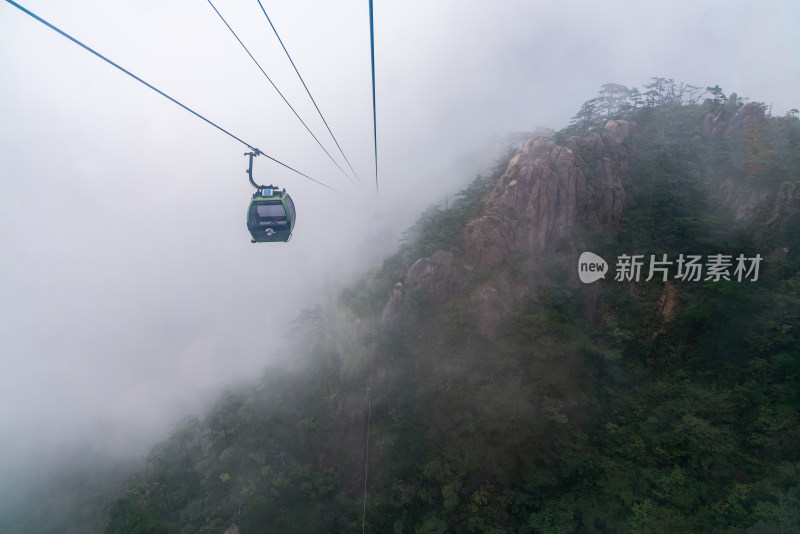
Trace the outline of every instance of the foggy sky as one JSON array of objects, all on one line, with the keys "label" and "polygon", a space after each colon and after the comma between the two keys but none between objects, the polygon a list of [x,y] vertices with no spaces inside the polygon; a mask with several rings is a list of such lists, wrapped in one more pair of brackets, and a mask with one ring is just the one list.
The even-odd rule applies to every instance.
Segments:
[{"label": "foggy sky", "polygon": [[[324,301],[395,248],[396,238],[420,210],[454,192],[482,170],[468,156],[507,132],[563,127],[604,82],[639,87],[655,75],[704,86],[719,84],[725,92],[772,104],[774,116],[800,106],[800,34],[795,29],[800,10],[795,2],[569,2],[447,0],[375,2],[380,197],[375,194],[367,1],[262,1],[363,184],[347,179],[330,163],[205,1],[116,0],[25,0],[23,5],[264,152],[339,190],[333,193],[262,158],[255,159],[255,180],[286,187],[297,204],[298,222],[289,244],[250,244],[244,215],[252,189],[246,177],[245,147],[4,2],[0,2],[0,454],[0,475],[25,459],[34,463],[60,445],[81,445],[113,454],[142,453],[183,414],[202,412],[202,401],[236,378],[257,376],[283,337],[284,325],[302,309]],[[254,0],[219,0],[214,3],[328,149],[337,152]]]}]

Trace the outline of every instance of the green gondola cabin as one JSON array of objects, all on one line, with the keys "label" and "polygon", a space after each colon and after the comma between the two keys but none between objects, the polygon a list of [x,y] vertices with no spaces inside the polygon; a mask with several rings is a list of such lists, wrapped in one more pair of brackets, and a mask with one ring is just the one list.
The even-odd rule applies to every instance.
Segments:
[{"label": "green gondola cabin", "polygon": [[294,203],[285,190],[278,191],[273,188],[266,187],[253,194],[247,211],[247,226],[251,236],[251,242],[287,242],[290,238],[295,224],[296,214]]}]

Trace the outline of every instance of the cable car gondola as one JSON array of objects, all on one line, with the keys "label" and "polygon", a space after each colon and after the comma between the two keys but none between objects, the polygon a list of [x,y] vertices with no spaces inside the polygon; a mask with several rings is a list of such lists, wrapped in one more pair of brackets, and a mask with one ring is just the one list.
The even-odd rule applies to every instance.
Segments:
[{"label": "cable car gondola", "polygon": [[253,194],[249,205],[247,219],[247,226],[252,238],[250,242],[287,242],[290,238],[295,223],[296,213],[292,199],[284,190],[278,191],[272,186],[267,186]]},{"label": "cable car gondola", "polygon": [[246,153],[250,158],[249,168],[247,172],[251,183],[257,190],[251,198],[247,213],[247,226],[250,233],[252,243],[263,242],[287,242],[290,238],[296,221],[296,212],[294,204],[291,198],[283,188],[280,192],[276,186],[259,186],[252,179],[252,159],[261,153],[257,151]]}]

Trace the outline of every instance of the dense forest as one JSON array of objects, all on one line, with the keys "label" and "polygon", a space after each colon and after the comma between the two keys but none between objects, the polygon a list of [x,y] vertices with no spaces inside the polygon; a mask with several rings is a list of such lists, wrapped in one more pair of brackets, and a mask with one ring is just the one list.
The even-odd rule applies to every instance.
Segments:
[{"label": "dense forest", "polygon": [[[455,269],[471,263],[475,244],[464,240],[465,227],[489,213],[490,203],[518,181],[517,146],[486,176],[478,176],[451,204],[431,206],[407,232],[397,253],[331,301],[295,319],[290,352],[250,387],[225,393],[203,417],[187,417],[168,438],[153,448],[140,470],[113,493],[104,519],[106,534],[293,533],[335,532],[454,533],[690,532],[765,533],[800,531],[800,122],[795,111],[774,118],[766,105],[657,77],[641,91],[610,83],[580,109],[569,126],[550,137],[555,147],[572,147],[590,191],[606,167],[624,179],[625,203],[620,220],[601,226],[586,223],[536,255],[518,249],[499,258],[491,269],[460,269],[457,284],[443,276],[414,290],[407,282],[422,259],[447,255]],[[585,249],[609,260],[627,252],[644,255],[717,254],[762,258],[757,279],[737,279],[603,280],[587,286],[577,280],[577,254]],[[472,295],[498,277],[520,290],[511,302],[498,302],[498,327],[487,336]],[[619,152],[581,139],[601,139],[608,120],[635,124]],[[401,312],[392,312],[392,295],[404,284]]]}]

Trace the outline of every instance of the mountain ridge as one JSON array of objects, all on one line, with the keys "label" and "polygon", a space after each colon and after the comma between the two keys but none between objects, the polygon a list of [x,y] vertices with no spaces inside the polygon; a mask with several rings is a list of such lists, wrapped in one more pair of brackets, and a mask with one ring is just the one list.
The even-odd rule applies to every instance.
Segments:
[{"label": "mountain ridge", "polygon": [[[800,422],[797,393],[800,334],[791,311],[800,301],[797,253],[796,140],[778,148],[780,128],[797,131],[796,118],[765,120],[762,109],[730,99],[689,105],[652,98],[654,105],[581,121],[551,139],[530,140],[487,178],[478,177],[447,210],[432,206],[418,221],[401,251],[330,304],[305,313],[296,323],[305,338],[294,350],[292,372],[271,368],[255,388],[223,397],[204,419],[190,419],[150,455],[143,485],[161,488],[146,498],[121,497],[111,510],[106,532],[356,532],[363,526],[378,532],[668,532],[679,531],[762,532],[799,527],[800,490],[791,473],[800,472]],[[611,281],[584,286],[577,279],[577,254],[585,249],[609,258],[620,254],[764,254],[760,284]]]}]

